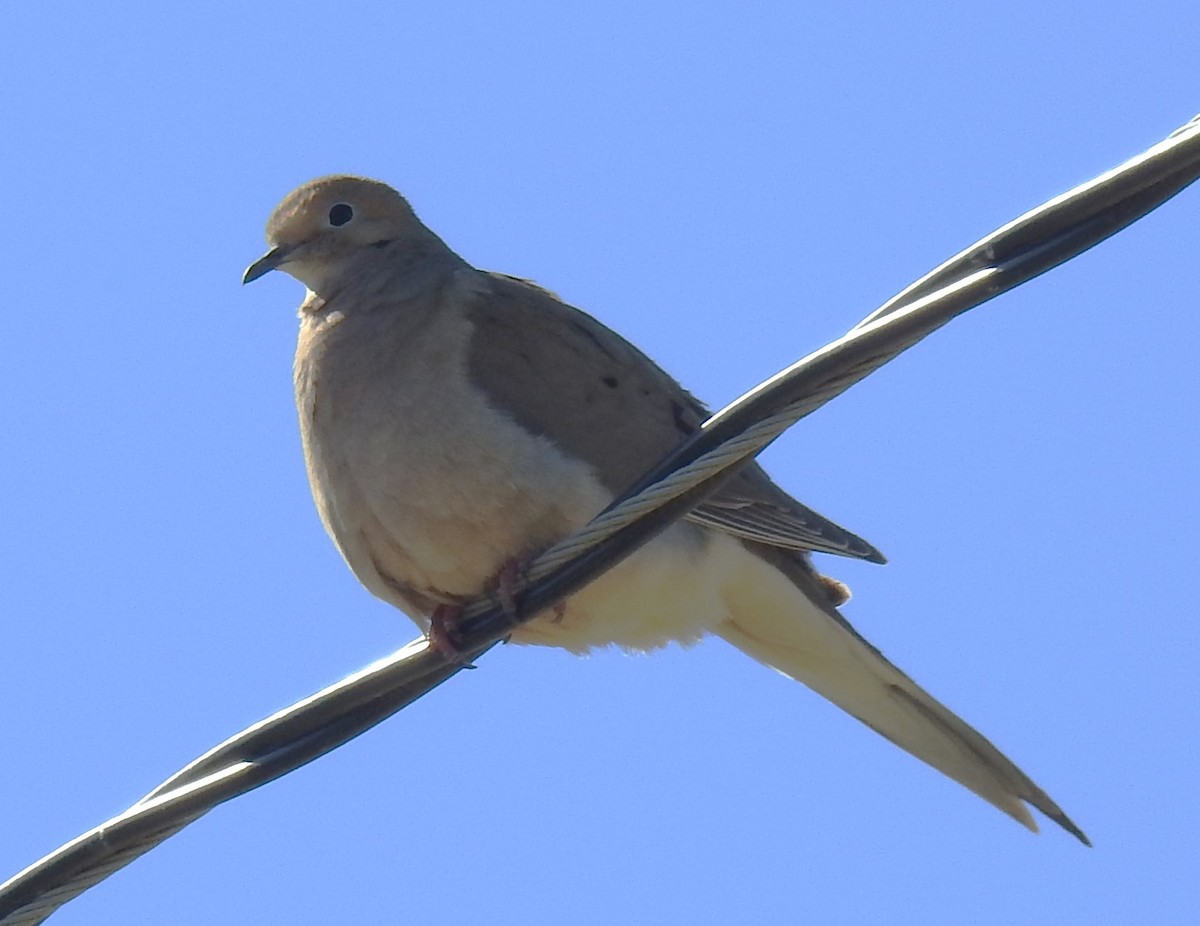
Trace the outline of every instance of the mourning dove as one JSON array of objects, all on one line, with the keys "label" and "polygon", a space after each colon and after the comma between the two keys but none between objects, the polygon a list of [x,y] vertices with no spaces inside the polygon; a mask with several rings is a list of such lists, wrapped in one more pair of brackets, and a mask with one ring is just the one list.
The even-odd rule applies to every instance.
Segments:
[{"label": "mourning dove", "polygon": [[[479,596],[507,566],[576,531],[707,417],[703,406],[639,350],[591,317],[526,280],[474,269],[420,222],[405,199],[384,183],[338,175],[309,182],[285,197],[267,222],[268,253],[247,269],[245,283],[279,268],[306,285],[293,375],[308,476],[321,520],[352,571],[371,592],[405,612],[428,633],[433,615]],[[793,500],[751,463],[692,513],[568,600],[560,612],[539,616],[513,632],[512,641],[558,646],[577,653],[608,644],[641,651],[716,634],[760,662],[807,685],[879,733],[1036,831],[1026,801],[1083,841],[1088,839],[1055,802],[983,736],[924,691],[852,628],[836,608],[849,595],[840,583],[817,574],[809,560],[813,551],[883,562],[875,548]]]}]

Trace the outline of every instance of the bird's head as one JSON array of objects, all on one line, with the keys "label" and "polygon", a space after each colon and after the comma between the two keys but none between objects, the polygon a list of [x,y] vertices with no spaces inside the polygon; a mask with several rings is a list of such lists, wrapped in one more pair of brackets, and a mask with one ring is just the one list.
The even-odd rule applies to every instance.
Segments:
[{"label": "bird's head", "polygon": [[310,290],[319,293],[374,255],[399,248],[422,250],[422,246],[438,240],[418,219],[406,200],[396,191],[384,183],[366,178],[338,175],[316,179],[299,187],[286,196],[270,216],[265,230],[270,250],[245,270],[242,283],[249,283],[276,269],[281,269],[305,284]]}]

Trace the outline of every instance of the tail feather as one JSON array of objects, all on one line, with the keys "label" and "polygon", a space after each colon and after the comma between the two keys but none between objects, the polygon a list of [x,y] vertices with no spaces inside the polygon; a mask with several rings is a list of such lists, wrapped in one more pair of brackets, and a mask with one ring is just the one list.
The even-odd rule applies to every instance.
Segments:
[{"label": "tail feather", "polygon": [[1025,803],[1033,806],[1089,846],[1089,840],[1052,799],[981,734],[932,697],[858,634],[829,602],[819,576],[800,557],[752,556],[757,566],[736,568],[725,587],[730,619],[714,628],[714,632],[753,658],[810,687],[901,748],[955,780],[1035,832],[1038,828]]}]

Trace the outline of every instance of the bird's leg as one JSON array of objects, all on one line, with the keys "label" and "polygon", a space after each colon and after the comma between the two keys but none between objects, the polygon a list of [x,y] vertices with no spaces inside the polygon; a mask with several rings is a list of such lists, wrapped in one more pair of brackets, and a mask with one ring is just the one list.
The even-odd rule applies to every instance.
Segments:
[{"label": "bird's leg", "polygon": [[443,603],[436,606],[431,616],[428,637],[431,645],[446,659],[457,662],[462,659],[461,637],[458,630],[457,623],[464,610],[461,604],[447,604]]},{"label": "bird's leg", "polygon": [[[464,611],[464,605],[459,603],[441,603],[436,606],[431,615],[428,636],[431,645],[447,660],[458,661],[463,658],[463,645],[458,623]],[[494,589],[494,594],[503,612],[514,625],[518,626],[516,596],[525,584],[526,573],[531,559],[527,555],[507,559],[488,586]]]},{"label": "bird's leg", "polygon": [[506,560],[493,580],[496,598],[506,616],[516,625],[517,621],[517,612],[516,595],[525,585],[531,558],[525,554]]},{"label": "bird's leg", "polygon": [[[518,621],[516,595],[528,584],[528,570],[535,557],[531,554],[522,554],[509,559],[503,564],[493,581],[496,597],[504,613],[516,628]],[[553,606],[554,617],[553,622],[560,623],[565,614],[566,603],[561,601]]]},{"label": "bird's leg", "polygon": [[[519,626],[517,596],[527,583],[527,572],[533,557],[529,555],[519,555],[506,560],[489,584],[503,612],[515,627]],[[443,603],[437,605],[431,614],[428,635],[431,645],[445,658],[456,661],[461,660],[463,655],[463,646],[458,622],[464,610],[464,605],[457,603]],[[565,615],[566,604],[560,601],[552,607],[554,623],[559,623]]]}]

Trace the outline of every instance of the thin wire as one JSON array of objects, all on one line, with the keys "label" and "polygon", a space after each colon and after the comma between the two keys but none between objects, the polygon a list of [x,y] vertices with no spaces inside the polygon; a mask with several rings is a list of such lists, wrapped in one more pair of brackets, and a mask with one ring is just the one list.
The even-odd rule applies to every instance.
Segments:
[{"label": "thin wire", "polygon": [[[520,621],[526,621],[589,582],[702,501],[737,464],[760,451],[791,424],[815,410],[954,317],[1080,253],[1144,215],[1200,177],[1200,115],[1143,154],[1019,217],[916,281],[841,338],[797,362],[712,416],[699,431],[660,461],[579,534],[555,546],[529,568],[535,578],[516,601]],[[286,774],[368,730],[460,671],[464,665],[447,662],[422,639],[231,737],[178,772],[123,813],[77,837],[0,885],[0,926],[36,926],[63,905],[223,802]],[[513,622],[494,602],[481,602],[467,612],[461,626],[467,652],[475,659],[512,630]]]}]

